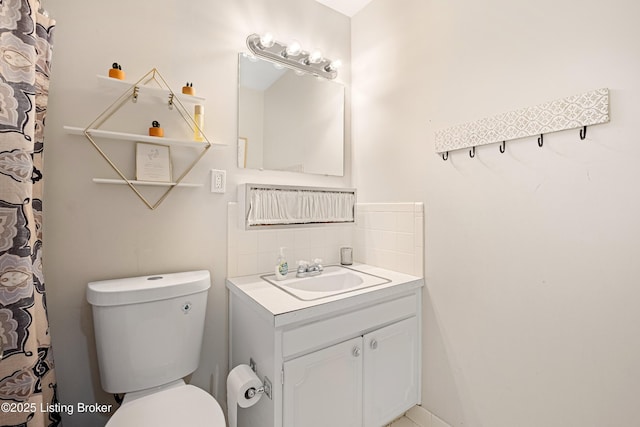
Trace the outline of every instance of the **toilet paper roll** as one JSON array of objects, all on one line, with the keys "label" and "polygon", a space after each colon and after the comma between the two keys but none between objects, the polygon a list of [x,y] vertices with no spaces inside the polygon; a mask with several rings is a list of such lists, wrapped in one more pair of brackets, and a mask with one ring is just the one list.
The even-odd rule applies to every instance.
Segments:
[{"label": "toilet paper roll", "polygon": [[262,382],[248,365],[242,364],[232,369],[227,378],[227,403],[229,427],[237,427],[237,407],[246,408],[251,406],[259,401],[262,395],[261,393],[251,393],[251,389],[255,391],[262,387]]}]

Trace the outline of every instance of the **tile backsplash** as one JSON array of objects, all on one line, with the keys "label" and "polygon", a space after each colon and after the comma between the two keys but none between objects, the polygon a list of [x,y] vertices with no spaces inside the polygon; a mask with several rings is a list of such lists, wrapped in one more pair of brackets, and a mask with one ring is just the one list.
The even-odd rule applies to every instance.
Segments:
[{"label": "tile backsplash", "polygon": [[380,267],[417,276],[424,277],[424,208],[422,203],[365,203],[357,205],[356,233],[354,243],[354,257],[356,261]]},{"label": "tile backsplash", "polygon": [[282,228],[270,230],[244,230],[244,224],[238,224],[238,211],[239,207],[237,203],[228,203],[228,244],[227,273],[228,277],[262,273],[273,272],[280,247],[285,247],[285,254],[291,270],[295,270],[298,260],[304,260],[311,261],[316,258],[321,258],[324,264],[339,264],[339,247],[344,246],[353,246],[355,228],[354,224],[341,225]]},{"label": "tile backsplash", "polygon": [[423,205],[419,203],[356,204],[357,219],[356,224],[317,226],[268,230],[245,230],[244,224],[238,224],[239,204],[231,202],[228,206],[228,238],[227,277],[273,272],[280,247],[286,247],[285,253],[291,269],[295,270],[298,260],[312,261],[315,257],[322,259],[324,264],[339,264],[339,247],[351,245],[354,249],[354,260],[388,269],[423,277]]}]

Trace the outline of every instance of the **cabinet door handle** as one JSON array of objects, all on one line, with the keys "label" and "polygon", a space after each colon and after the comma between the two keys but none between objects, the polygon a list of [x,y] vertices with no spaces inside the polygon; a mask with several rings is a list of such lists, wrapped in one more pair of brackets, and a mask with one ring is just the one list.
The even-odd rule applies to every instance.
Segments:
[{"label": "cabinet door handle", "polygon": [[378,343],[376,339],[372,339],[370,342],[370,348],[374,350],[378,348]]},{"label": "cabinet door handle", "polygon": [[354,347],[352,351],[352,355],[355,357],[359,357],[361,353],[361,349],[357,346],[355,347]]}]

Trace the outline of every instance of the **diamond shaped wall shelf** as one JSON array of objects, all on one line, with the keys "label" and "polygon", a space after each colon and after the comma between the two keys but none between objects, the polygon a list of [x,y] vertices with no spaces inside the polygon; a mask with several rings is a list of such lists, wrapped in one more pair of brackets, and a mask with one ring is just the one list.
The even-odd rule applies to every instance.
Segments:
[{"label": "diamond shaped wall shelf", "polygon": [[[65,126],[68,133],[84,135],[121,179],[110,179],[94,178],[94,182],[100,183],[128,185],[131,189],[149,209],[153,210],[163,202],[173,189],[179,186],[187,187],[202,186],[198,184],[188,184],[181,182],[204,155],[212,145],[226,145],[224,144],[212,144],[184,106],[182,102],[203,102],[204,98],[189,95],[175,94],[155,67],[135,83],[128,83],[107,77],[98,76],[101,80],[120,87],[127,87],[123,94],[88,125],[84,128]],[[170,147],[191,147],[197,150],[195,157],[181,172],[176,180],[169,182],[141,181],[128,178],[122,170],[105,152],[96,141],[98,139],[120,140],[150,143]],[[192,131],[199,131],[202,136],[202,141],[160,137],[112,131],[100,128],[127,103],[132,102],[136,103],[140,97],[154,97],[161,102],[166,103],[169,109],[178,113]],[[166,186],[167,190],[154,202],[150,201],[141,192],[140,186]]]}]

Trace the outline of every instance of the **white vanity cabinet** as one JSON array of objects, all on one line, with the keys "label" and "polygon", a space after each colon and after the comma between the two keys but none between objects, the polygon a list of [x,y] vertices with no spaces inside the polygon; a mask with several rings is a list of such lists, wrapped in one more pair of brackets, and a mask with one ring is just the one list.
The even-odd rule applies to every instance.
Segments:
[{"label": "white vanity cabinet", "polygon": [[284,363],[284,427],[306,426],[311,427],[338,426],[350,427],[361,426],[382,426],[399,415],[418,402],[418,386],[419,380],[417,318],[414,316],[367,334],[291,360]]},{"label": "white vanity cabinet", "polygon": [[[386,424],[420,402],[420,339],[422,278],[397,274],[396,281],[359,293],[309,302],[300,301],[266,282],[260,283],[248,277],[228,279],[227,286],[230,292],[230,368],[254,360],[259,378],[267,377],[272,387],[272,397],[263,396],[255,406],[238,410],[238,427],[378,427]],[[272,292],[274,300],[265,297]]]}]

